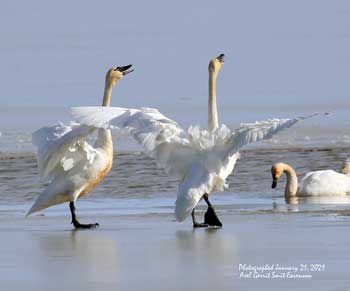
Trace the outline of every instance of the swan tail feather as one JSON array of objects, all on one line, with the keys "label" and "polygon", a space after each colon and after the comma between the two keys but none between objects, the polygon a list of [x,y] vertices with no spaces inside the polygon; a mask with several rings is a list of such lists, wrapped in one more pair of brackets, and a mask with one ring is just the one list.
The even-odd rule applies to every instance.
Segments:
[{"label": "swan tail feather", "polygon": [[175,207],[175,216],[177,221],[181,222],[185,220],[196,206],[201,199],[204,194],[207,193],[209,194],[213,186],[214,180],[214,174],[209,172],[199,163],[195,163],[192,167],[179,186],[179,189]]},{"label": "swan tail feather", "polygon": [[25,216],[27,217],[32,214],[52,206],[66,202],[71,201],[72,199],[71,195],[66,195],[69,193],[65,192],[61,192],[57,193],[57,191],[54,191],[55,189],[54,185],[51,185],[51,187],[49,186],[40,194],[39,195],[34,203],[30,209]]}]

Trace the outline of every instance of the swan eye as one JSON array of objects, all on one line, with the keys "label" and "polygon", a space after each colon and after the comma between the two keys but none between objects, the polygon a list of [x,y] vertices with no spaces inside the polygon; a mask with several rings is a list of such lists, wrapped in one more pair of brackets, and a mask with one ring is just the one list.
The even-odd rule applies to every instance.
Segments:
[{"label": "swan eye", "polygon": [[120,68],[118,67],[117,67],[113,70],[116,71]]}]

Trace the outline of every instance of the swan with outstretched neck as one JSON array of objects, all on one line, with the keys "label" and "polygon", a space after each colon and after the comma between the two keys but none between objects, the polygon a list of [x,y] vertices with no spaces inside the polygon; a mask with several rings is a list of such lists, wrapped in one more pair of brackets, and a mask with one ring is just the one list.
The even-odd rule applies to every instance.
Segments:
[{"label": "swan with outstretched neck", "polygon": [[[62,124],[52,127],[44,127],[33,133],[32,142],[38,148],[37,155],[39,172],[43,180],[50,183],[48,185],[38,197],[26,216],[54,205],[66,202],[69,202],[70,210],[73,224],[75,228],[88,228],[97,227],[99,223],[84,224],[80,223],[76,215],[75,201],[79,198],[84,196],[97,186],[105,177],[109,172],[112,166],[113,156],[113,144],[110,129],[98,128],[93,126],[81,126],[77,124],[72,124],[68,126]],[[104,108],[110,106],[112,91],[117,82],[130,72],[131,64],[123,67],[115,67],[108,70],[105,80],[105,86],[102,104]],[[95,143],[91,145],[85,140],[97,130],[97,135]]]},{"label": "swan with outstretched neck", "polygon": [[[298,122],[314,115],[289,119],[272,119],[259,122],[243,124],[237,129],[232,131],[224,125],[219,126],[216,99],[216,84],[218,75],[224,62],[224,53],[210,60],[208,70],[209,75],[208,106],[208,128],[202,129],[198,126],[190,126],[186,132],[176,122],[166,117],[156,109],[146,108],[137,110],[114,107],[80,107],[72,108],[72,113],[77,122],[88,125],[93,125],[107,128],[111,125],[128,129],[131,134],[144,148],[145,153],[156,160],[158,165],[171,174],[180,178],[175,208],[175,218],[180,222],[184,220],[191,214],[194,227],[222,226],[221,222],[217,216],[213,206],[209,200],[209,195],[217,191],[221,191],[228,187],[226,179],[232,172],[238,158],[240,148],[250,143],[270,138],[282,130],[290,127]],[[204,223],[197,222],[195,218],[195,208],[202,198],[206,203],[208,207],[204,217]]]},{"label": "swan with outstretched neck", "polygon": [[286,175],[287,181],[284,193],[286,198],[309,196],[338,196],[350,194],[350,177],[345,174],[349,173],[348,164],[345,163],[341,173],[331,170],[324,170],[309,172],[299,182],[295,171],[290,165],[283,163],[277,163],[272,166],[271,171],[273,181],[272,184],[272,188],[276,188],[278,181],[284,172]]}]

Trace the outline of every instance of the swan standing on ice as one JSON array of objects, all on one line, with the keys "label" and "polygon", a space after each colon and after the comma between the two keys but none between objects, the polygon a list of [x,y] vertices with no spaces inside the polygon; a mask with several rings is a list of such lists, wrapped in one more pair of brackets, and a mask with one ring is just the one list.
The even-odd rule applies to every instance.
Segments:
[{"label": "swan standing on ice", "polygon": [[278,179],[280,178],[283,173],[286,173],[287,181],[285,189],[285,198],[290,198],[299,196],[338,196],[350,194],[350,177],[342,173],[331,170],[325,170],[309,172],[301,179],[300,183],[298,183],[298,179],[296,173],[292,167],[283,163],[276,163],[271,167],[272,179],[273,179],[272,188],[276,188]]},{"label": "swan standing on ice", "polygon": [[[212,59],[209,64],[209,78],[208,129],[201,129],[197,126],[190,127],[187,132],[180,128],[176,122],[164,116],[156,109],[145,108],[140,110],[131,110],[114,107],[107,108],[99,107],[80,107],[72,108],[72,113],[77,122],[88,125],[93,125],[107,128],[111,124],[123,128],[128,128],[133,137],[143,146],[147,155],[156,159],[158,165],[171,174],[179,176],[181,180],[176,201],[175,214],[177,221],[182,221],[191,214],[194,227],[222,226],[209,199],[209,194],[215,191],[221,191],[228,186],[225,180],[232,172],[239,155],[238,150],[246,144],[270,138],[281,130],[292,126],[299,121],[313,116],[302,117],[291,119],[273,119],[265,121],[241,125],[237,130],[232,131],[224,125],[219,126],[216,99],[216,79],[224,61],[224,55],[222,54]],[[198,223],[195,218],[194,209],[202,198],[207,203],[208,207],[204,217],[204,223]]]},{"label": "swan standing on ice", "polygon": [[[44,127],[33,133],[32,141],[34,145],[38,147],[37,155],[39,172],[43,180],[50,183],[39,196],[32,207],[27,214],[27,216],[33,213],[54,205],[66,202],[71,202],[69,203],[72,219],[72,223],[75,228],[88,228],[97,227],[99,223],[87,224],[83,224],[78,221],[75,211],[75,203],[77,199],[87,194],[101,182],[111,169],[113,158],[113,145],[110,129],[98,128],[93,126],[81,126],[77,124],[73,124],[67,126],[61,125],[50,127]],[[116,67],[112,68],[107,72],[105,82],[105,87],[102,106],[106,107],[110,105],[110,100],[113,88],[118,80],[133,70],[129,70],[132,65],[128,65],[123,67]],[[93,146],[86,141],[97,129],[97,134],[96,141]]]}]

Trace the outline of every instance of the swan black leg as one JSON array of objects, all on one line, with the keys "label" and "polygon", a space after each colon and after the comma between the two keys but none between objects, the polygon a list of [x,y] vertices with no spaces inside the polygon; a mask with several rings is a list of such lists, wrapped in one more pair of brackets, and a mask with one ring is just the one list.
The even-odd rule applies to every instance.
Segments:
[{"label": "swan black leg", "polygon": [[208,208],[204,216],[204,224],[206,224],[210,226],[213,226],[222,227],[222,223],[221,222],[216,214],[216,213],[213,206],[210,202],[208,196],[207,192],[206,194],[203,195],[203,197],[208,206]]},{"label": "swan black leg", "polygon": [[191,214],[193,223],[193,227],[195,228],[200,227],[208,227],[209,225],[204,223],[200,223],[196,222],[195,218],[194,209],[193,209]]},{"label": "swan black leg", "polygon": [[69,203],[72,219],[72,223],[76,229],[83,228],[87,229],[91,228],[95,228],[99,226],[99,224],[98,223],[88,224],[81,224],[76,217],[75,211],[76,209],[74,203],[75,202],[70,202],[70,205]]}]

